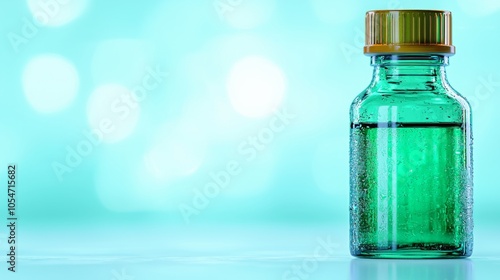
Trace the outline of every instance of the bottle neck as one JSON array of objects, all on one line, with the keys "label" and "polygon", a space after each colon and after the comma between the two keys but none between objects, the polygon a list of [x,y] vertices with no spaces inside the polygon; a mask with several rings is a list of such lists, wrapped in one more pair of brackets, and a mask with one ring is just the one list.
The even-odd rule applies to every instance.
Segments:
[{"label": "bottle neck", "polygon": [[378,55],[371,57],[371,62],[374,67],[374,73],[372,82],[372,86],[378,87],[378,91],[390,91],[394,92],[403,91],[433,91],[440,87],[446,87],[448,86],[445,68],[448,64],[448,57],[437,55],[422,56],[412,55]]}]

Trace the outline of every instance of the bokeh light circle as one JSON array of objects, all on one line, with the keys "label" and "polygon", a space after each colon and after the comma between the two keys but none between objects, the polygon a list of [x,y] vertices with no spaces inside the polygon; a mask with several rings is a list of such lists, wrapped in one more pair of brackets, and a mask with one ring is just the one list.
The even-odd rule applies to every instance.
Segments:
[{"label": "bokeh light circle", "polygon": [[74,20],[80,16],[86,9],[88,4],[88,0],[27,0],[28,7],[33,16],[34,20],[40,24],[47,26],[56,27],[64,25]]},{"label": "bokeh light circle", "polygon": [[256,118],[268,116],[279,107],[283,100],[286,88],[286,82],[285,75],[279,67],[272,62],[262,57],[256,56],[251,56],[242,59],[237,62],[230,71],[227,83],[227,91],[231,102],[235,110],[244,116]]},{"label": "bokeh light circle", "polygon": [[79,77],[75,66],[70,62],[64,58],[56,55],[44,55],[33,58],[29,61],[23,72],[22,83],[25,96],[30,105],[36,110],[43,113],[50,113],[62,110],[71,104],[77,94],[79,86]]},{"label": "bokeh light circle", "polygon": [[193,174],[202,164],[207,150],[207,138],[200,129],[197,123],[186,120],[180,120],[174,124],[168,123],[161,127],[150,149],[146,154],[144,159],[147,169],[152,176],[161,182],[167,182],[179,178]]}]

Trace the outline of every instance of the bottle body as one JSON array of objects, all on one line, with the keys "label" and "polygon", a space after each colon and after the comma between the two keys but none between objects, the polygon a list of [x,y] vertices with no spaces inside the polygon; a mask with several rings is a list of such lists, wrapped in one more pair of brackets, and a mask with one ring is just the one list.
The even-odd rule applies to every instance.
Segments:
[{"label": "bottle body", "polygon": [[444,67],[447,63],[447,56],[399,56],[383,55],[371,57],[375,68],[373,81],[369,87],[354,100],[351,107],[350,158],[350,221],[351,255],[363,257],[394,258],[417,258],[468,257],[472,252],[472,135],[470,107],[465,99],[452,89],[447,82]]}]

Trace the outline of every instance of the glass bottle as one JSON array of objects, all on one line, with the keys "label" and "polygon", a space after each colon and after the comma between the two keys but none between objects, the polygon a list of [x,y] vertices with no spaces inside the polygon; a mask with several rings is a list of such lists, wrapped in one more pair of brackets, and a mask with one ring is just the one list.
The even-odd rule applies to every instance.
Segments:
[{"label": "glass bottle", "polygon": [[350,155],[350,247],[352,256],[379,258],[446,258],[467,257],[471,255],[473,242],[472,233],[472,151],[471,110],[467,101],[448,84],[445,69],[449,57],[456,52],[451,40],[451,13],[447,11],[404,10],[367,11],[366,18],[366,45],[363,52],[371,57],[371,62],[374,67],[373,79],[368,88],[355,98],[351,106]]}]

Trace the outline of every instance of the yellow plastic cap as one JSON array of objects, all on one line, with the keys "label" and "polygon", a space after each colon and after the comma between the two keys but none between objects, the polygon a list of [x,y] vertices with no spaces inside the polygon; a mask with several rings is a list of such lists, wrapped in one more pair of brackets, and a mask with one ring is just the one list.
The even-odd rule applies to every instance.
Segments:
[{"label": "yellow plastic cap", "polygon": [[452,44],[452,17],[451,12],[438,10],[373,10],[366,13],[365,25],[366,25],[364,53],[367,55],[390,54],[434,54],[451,55],[455,54],[455,48]]}]

